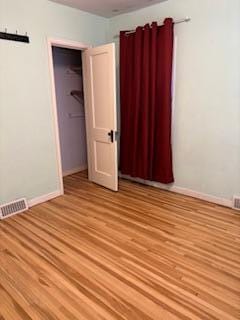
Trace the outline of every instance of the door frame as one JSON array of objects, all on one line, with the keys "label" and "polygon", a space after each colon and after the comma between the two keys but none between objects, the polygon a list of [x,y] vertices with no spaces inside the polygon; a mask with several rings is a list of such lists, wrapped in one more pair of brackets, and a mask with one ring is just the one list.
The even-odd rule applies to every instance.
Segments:
[{"label": "door frame", "polygon": [[63,195],[64,193],[63,176],[61,155],[61,151],[59,131],[58,121],[57,106],[56,89],[54,73],[53,57],[52,48],[55,47],[65,48],[77,50],[81,51],[93,47],[89,45],[79,42],[68,40],[56,38],[47,38],[48,60],[49,69],[51,85],[51,93],[53,125],[54,131],[55,144],[57,164],[57,168],[58,176],[60,187],[60,194]]}]

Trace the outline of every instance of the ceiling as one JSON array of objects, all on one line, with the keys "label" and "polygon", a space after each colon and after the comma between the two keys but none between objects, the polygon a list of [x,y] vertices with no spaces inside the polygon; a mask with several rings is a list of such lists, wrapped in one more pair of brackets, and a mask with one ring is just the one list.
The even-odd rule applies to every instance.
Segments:
[{"label": "ceiling", "polygon": [[73,7],[78,9],[109,18],[120,14],[125,13],[132,11],[152,5],[158,3],[162,2],[167,0],[50,0],[55,2]]}]

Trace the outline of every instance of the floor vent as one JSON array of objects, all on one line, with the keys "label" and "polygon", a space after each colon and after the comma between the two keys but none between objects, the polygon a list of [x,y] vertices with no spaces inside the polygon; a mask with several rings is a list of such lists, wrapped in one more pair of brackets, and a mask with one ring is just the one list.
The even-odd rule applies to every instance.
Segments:
[{"label": "floor vent", "polygon": [[240,197],[234,197],[233,200],[233,208],[239,210],[240,210]]},{"label": "floor vent", "polygon": [[4,219],[8,217],[16,214],[27,210],[28,209],[28,205],[27,204],[26,199],[20,199],[13,202],[5,204],[0,206],[0,219]]}]

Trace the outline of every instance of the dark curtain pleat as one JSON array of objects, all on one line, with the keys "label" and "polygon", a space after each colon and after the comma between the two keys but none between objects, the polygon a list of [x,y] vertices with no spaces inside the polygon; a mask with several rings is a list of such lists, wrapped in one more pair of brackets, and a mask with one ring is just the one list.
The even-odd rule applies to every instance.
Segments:
[{"label": "dark curtain pleat", "polygon": [[151,53],[150,60],[151,58],[150,69],[150,81],[149,112],[149,123],[150,121],[149,130],[149,143],[148,166],[148,178],[149,180],[153,180],[152,171],[153,173],[154,153],[155,145],[156,141],[155,138],[155,134],[156,104],[156,92],[157,70],[157,52],[156,47],[157,49],[158,33],[158,27],[156,22],[152,22],[151,35],[151,48],[150,46]]},{"label": "dark curtain pleat", "polygon": [[134,55],[133,48],[133,37],[129,38],[126,37],[124,32],[120,32],[120,59],[121,63],[120,74],[120,83],[121,115],[121,126],[120,133],[121,131],[120,152],[120,166],[122,166],[126,172],[131,172],[132,168],[131,167],[131,163],[132,159],[129,158],[129,145],[124,142],[129,141],[130,137],[131,123],[131,111],[130,107],[131,91],[131,84],[133,81],[133,77],[134,73],[132,69],[133,53]]},{"label": "dark curtain pleat", "polygon": [[141,83],[140,99],[139,122],[138,145],[138,152],[137,161],[138,169],[135,175],[144,179],[148,179],[148,162],[149,142],[148,144],[149,136],[149,103],[150,91],[149,93],[150,85],[149,81],[150,79],[150,26],[147,24],[142,32],[143,36],[142,47],[142,59],[141,63],[142,75],[141,79],[137,80]]},{"label": "dark curtain pleat", "polygon": [[120,33],[120,83],[121,117],[120,168],[122,173],[135,177],[167,183],[173,182],[171,140],[171,89],[172,67],[173,43],[173,24],[171,18],[165,20],[164,26],[158,27],[156,23],[152,23],[151,28],[148,24],[143,27],[138,27],[135,33],[127,35],[123,32]]},{"label": "dark curtain pleat", "polygon": [[152,175],[152,180],[164,183],[170,183],[174,181],[172,165],[171,127],[172,97],[172,72],[173,50],[173,26],[172,19],[167,18],[165,21],[163,27],[159,28],[158,36],[157,55],[158,53],[157,68],[157,75],[156,102],[156,109],[157,115],[155,125],[155,137],[156,137],[153,168]]},{"label": "dark curtain pleat", "polygon": [[131,126],[129,132],[129,143],[130,141],[129,149],[130,153],[131,169],[132,175],[137,176],[138,174],[138,165],[139,147],[138,143],[139,125],[140,125],[139,121],[141,120],[140,115],[141,105],[141,86],[142,70],[141,66],[142,58],[142,51],[138,50],[142,45],[142,28],[137,28],[136,33],[131,35],[131,39],[132,37],[134,43],[133,48],[134,50],[133,59],[131,62],[133,68],[132,70],[134,74],[133,78],[133,82],[131,84],[131,98],[129,107],[132,117]]}]

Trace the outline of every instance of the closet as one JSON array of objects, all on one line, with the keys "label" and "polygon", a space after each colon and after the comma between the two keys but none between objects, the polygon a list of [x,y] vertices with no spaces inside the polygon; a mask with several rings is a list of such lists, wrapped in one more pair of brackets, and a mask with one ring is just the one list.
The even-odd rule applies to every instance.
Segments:
[{"label": "closet", "polygon": [[87,156],[86,137],[85,118],[84,105],[83,86],[82,63],[82,51],[57,47],[52,47],[55,85],[59,133],[61,154],[62,170],[63,177],[87,169]]}]

